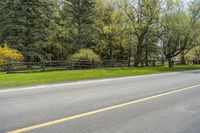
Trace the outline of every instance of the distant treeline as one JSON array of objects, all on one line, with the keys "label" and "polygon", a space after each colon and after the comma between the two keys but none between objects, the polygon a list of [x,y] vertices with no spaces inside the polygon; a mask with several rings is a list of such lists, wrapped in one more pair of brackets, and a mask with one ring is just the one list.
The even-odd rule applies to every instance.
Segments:
[{"label": "distant treeline", "polygon": [[26,61],[31,62],[35,61],[50,60],[64,61],[70,59],[75,54],[82,49],[87,49],[84,52],[91,50],[102,60],[134,60],[134,66],[140,66],[144,61],[147,66],[148,64],[148,60],[157,60],[166,59],[169,63],[170,68],[173,64],[173,58],[180,55],[182,64],[185,64],[185,55],[192,49],[200,44],[200,1],[196,0],[187,3],[183,0],[113,0],[0,0],[0,44],[7,43],[10,47],[19,51],[24,55]]}]

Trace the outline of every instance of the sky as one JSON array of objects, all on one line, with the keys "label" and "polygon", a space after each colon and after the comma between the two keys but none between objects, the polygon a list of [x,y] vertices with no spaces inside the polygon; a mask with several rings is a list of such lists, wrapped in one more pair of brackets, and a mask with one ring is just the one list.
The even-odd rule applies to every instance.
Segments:
[{"label": "sky", "polygon": [[193,0],[183,0],[184,4],[186,5],[191,1]]},{"label": "sky", "polygon": [[188,7],[188,3],[192,1],[193,0],[182,0],[184,4],[184,6]]}]

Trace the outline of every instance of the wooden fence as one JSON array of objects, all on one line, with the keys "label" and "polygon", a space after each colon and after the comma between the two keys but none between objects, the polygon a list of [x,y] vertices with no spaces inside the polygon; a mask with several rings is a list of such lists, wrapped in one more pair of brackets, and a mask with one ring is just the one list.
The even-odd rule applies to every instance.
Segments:
[{"label": "wooden fence", "polygon": [[72,60],[74,61],[51,61],[33,62],[15,62],[9,63],[2,65],[0,65],[0,71],[6,71],[7,73],[20,72],[27,71],[25,72],[32,71],[43,71],[58,70],[62,70],[84,69],[101,68],[105,68],[122,67],[127,67],[131,64],[129,61],[125,60],[113,60],[95,61],[86,61],[82,60],[80,61]]},{"label": "wooden fence", "polygon": [[[71,60],[69,61],[51,61],[33,62],[15,62],[9,63],[2,65],[0,65],[0,71],[6,72],[9,73],[16,73],[25,72],[42,71],[46,71],[63,70],[71,70],[86,69],[101,68],[105,68],[124,67],[129,67],[133,66],[134,62],[134,60],[129,61],[127,60],[112,60],[94,61],[75,60]],[[163,62],[159,61],[151,60],[147,62],[149,62],[149,66],[158,66],[163,65]],[[179,62],[174,62],[175,64],[179,64]]]}]

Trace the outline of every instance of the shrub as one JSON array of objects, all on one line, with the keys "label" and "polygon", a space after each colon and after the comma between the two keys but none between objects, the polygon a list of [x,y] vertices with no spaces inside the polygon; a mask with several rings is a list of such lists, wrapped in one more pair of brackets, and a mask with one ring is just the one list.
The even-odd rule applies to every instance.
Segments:
[{"label": "shrub", "polygon": [[24,58],[22,54],[18,51],[9,47],[7,43],[5,43],[1,46],[0,47],[0,64],[2,64],[14,61],[22,61]]},{"label": "shrub", "polygon": [[73,55],[72,55],[71,59],[74,60],[79,60],[94,61],[100,61],[100,56],[98,55],[90,49],[80,49],[82,50],[78,50],[80,51],[78,52]]}]

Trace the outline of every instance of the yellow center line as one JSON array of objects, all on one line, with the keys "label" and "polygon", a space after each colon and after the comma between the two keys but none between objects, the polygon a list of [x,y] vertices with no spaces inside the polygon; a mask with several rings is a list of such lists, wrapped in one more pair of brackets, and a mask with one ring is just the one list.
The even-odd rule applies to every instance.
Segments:
[{"label": "yellow center line", "polygon": [[103,112],[119,108],[134,104],[145,101],[161,97],[172,94],[183,91],[198,87],[200,87],[200,83],[199,85],[192,86],[179,89],[178,89],[171,91],[163,93],[148,97],[132,101],[125,103],[112,106],[103,108],[101,109],[96,110],[80,114],[64,118],[63,118],[56,120],[51,121],[36,125],[24,128],[19,129],[12,131],[11,131],[7,133],[19,133],[28,131],[33,130],[35,129],[44,127],[60,123],[68,121],[75,119],[76,119],[87,116]]}]

